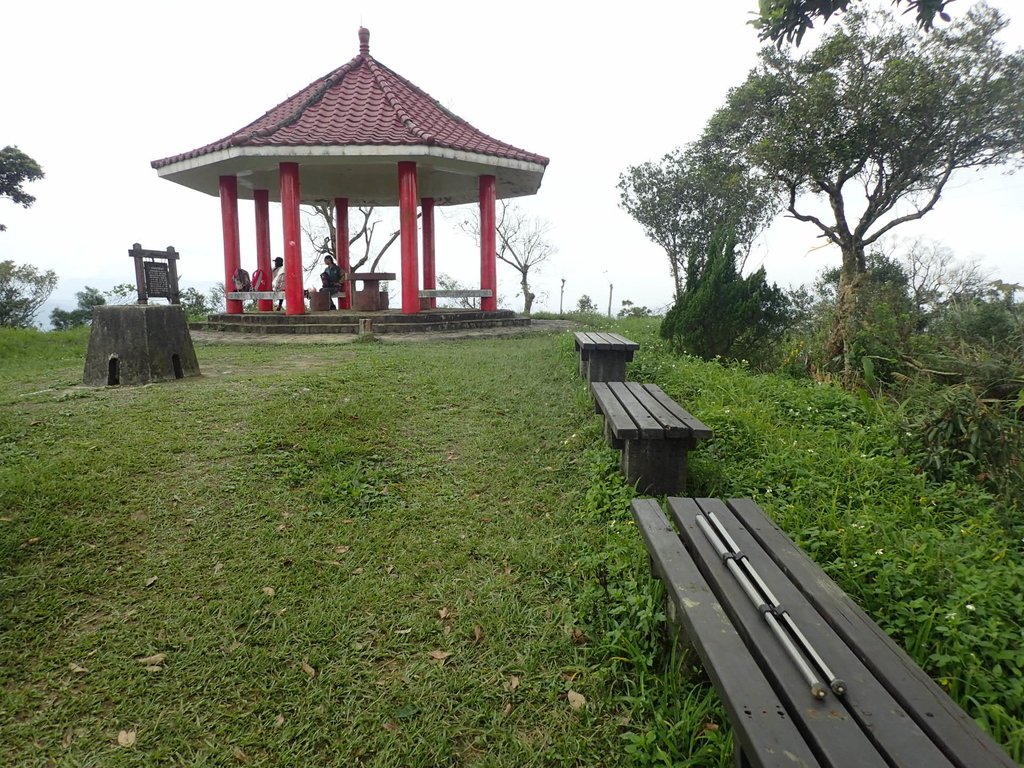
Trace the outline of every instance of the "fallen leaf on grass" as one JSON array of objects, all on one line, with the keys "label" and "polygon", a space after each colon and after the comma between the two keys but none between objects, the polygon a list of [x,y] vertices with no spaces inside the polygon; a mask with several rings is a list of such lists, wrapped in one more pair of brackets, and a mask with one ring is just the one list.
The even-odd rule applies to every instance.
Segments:
[{"label": "fallen leaf on grass", "polygon": [[344,554],[350,551],[351,547],[346,545],[342,545],[334,547],[334,552],[337,554]]},{"label": "fallen leaf on grass", "polygon": [[70,728],[65,731],[62,740],[62,746],[66,749],[72,744],[74,737],[74,732]]},{"label": "fallen leaf on grass", "polygon": [[408,629],[397,630],[396,629],[395,634],[400,635],[406,635],[412,632],[412,628],[406,628]]},{"label": "fallen leaf on grass", "polygon": [[484,638],[484,631],[481,625],[478,624],[474,626],[474,642],[478,643],[482,642]]},{"label": "fallen leaf on grass", "polygon": [[144,670],[151,673],[156,672],[160,672],[163,670],[163,666],[159,665],[149,665],[144,667]]},{"label": "fallen leaf on grass", "polygon": [[282,727],[285,722],[285,718],[282,714],[278,714],[275,718],[274,723],[275,727]]},{"label": "fallen leaf on grass", "polygon": [[443,608],[438,611],[439,618],[443,620],[449,617],[451,613],[448,608]]},{"label": "fallen leaf on grass", "polygon": [[301,664],[302,671],[311,679],[315,677],[318,671],[313,667],[304,659]]},{"label": "fallen leaf on grass", "polygon": [[118,735],[117,741],[120,746],[129,747],[135,744],[137,735],[135,730],[121,730]]},{"label": "fallen leaf on grass", "polygon": [[78,674],[84,674],[88,672],[88,669],[76,663],[71,662],[73,663],[69,663],[68,668],[71,672]]},{"label": "fallen leaf on grass", "polygon": [[572,642],[578,645],[583,645],[589,642],[589,639],[583,631],[577,627],[573,627],[571,634]]},{"label": "fallen leaf on grass", "polygon": [[242,647],[242,643],[237,641],[233,641],[228,647],[224,649],[225,653],[230,654]]},{"label": "fallen leaf on grass", "polygon": [[276,530],[279,532],[283,532],[287,530],[287,528],[286,524],[282,523],[277,526]]},{"label": "fallen leaf on grass", "polygon": [[344,519],[340,521],[343,524],[354,524],[354,519]]},{"label": "fallen leaf on grass", "polygon": [[270,586],[266,586],[262,588],[262,592],[266,595],[270,597],[274,597],[276,595],[276,591],[274,587]]},{"label": "fallen leaf on grass", "polygon": [[363,573],[364,572],[364,568],[362,567],[358,567],[352,571],[352,575],[359,575]]},{"label": "fallen leaf on grass", "polygon": [[151,576],[146,580],[145,585],[146,588],[153,586],[156,582],[158,578],[157,576]]},{"label": "fallen leaf on grass", "polygon": [[586,706],[586,698],[581,694],[570,689],[567,694],[567,698],[570,705],[573,710],[578,710]]},{"label": "fallen leaf on grass", "polygon": [[432,659],[440,661],[443,663],[445,660],[453,655],[453,653],[441,650],[435,650],[428,653]]},{"label": "fallen leaf on grass", "polygon": [[41,541],[41,537],[31,537],[24,542],[21,546],[23,548],[28,546],[32,546],[39,543]]},{"label": "fallen leaf on grass", "polygon": [[236,760],[242,763],[247,763],[250,761],[250,757],[240,748],[235,748],[233,751],[233,755]]},{"label": "fallen leaf on grass", "polygon": [[704,731],[714,732],[719,730],[719,725],[713,722],[709,722],[704,725]]},{"label": "fallen leaf on grass", "polygon": [[513,675],[510,678],[507,685],[508,689],[513,692],[520,686],[521,678],[518,676]]},{"label": "fallen leaf on grass", "polygon": [[214,567],[213,570],[215,574],[220,574],[224,569],[224,564],[221,562],[217,562]]},{"label": "fallen leaf on grass", "polygon": [[507,702],[503,710],[503,714],[507,716],[511,714],[513,710],[513,706],[511,702]]},{"label": "fallen leaf on grass", "polygon": [[388,721],[382,726],[385,730],[393,732],[399,730],[398,724],[393,721]]},{"label": "fallen leaf on grass", "polygon": [[136,659],[139,663],[146,666],[162,665],[165,661],[167,657],[167,653],[158,653],[153,655]]}]

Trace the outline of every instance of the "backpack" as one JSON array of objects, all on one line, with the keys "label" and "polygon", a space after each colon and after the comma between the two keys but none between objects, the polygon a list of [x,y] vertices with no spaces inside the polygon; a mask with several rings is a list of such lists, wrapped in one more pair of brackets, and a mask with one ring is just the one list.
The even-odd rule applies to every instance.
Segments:
[{"label": "backpack", "polygon": [[240,268],[235,271],[233,276],[233,280],[236,291],[252,291],[252,285],[249,274],[246,270]]},{"label": "backpack", "polygon": [[270,280],[267,274],[264,270],[258,268],[253,271],[251,278],[252,289],[255,291],[265,291],[270,290]]}]

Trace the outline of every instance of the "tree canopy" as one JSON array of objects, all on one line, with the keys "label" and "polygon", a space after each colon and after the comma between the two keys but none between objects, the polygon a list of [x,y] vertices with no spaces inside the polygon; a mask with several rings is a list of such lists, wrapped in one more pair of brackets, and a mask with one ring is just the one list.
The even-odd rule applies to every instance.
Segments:
[{"label": "tree canopy", "polygon": [[890,15],[851,10],[817,48],[798,59],[769,46],[762,51],[760,64],[742,85],[730,91],[726,104],[710,119],[702,139],[743,158],[753,171],[772,182],[789,215],[812,225],[842,252],[842,279],[833,348],[836,355],[845,354],[844,324],[854,319],[858,276],[865,272],[865,248],[899,225],[921,218],[934,208],[954,172],[1019,162],[1024,151],[1024,53],[1004,54],[996,34],[1007,24],[997,11],[980,3],[956,23],[928,35],[895,23]]},{"label": "tree canopy", "polygon": [[[37,162],[14,146],[6,146],[0,152],[0,197],[9,199],[25,208],[30,207],[35,201],[35,197],[24,191],[22,185],[26,182],[42,179],[45,175]],[[5,231],[7,227],[0,222],[0,231]]]},{"label": "tree canopy", "polygon": [[[806,30],[813,27],[814,19],[819,18],[826,22],[834,13],[848,10],[850,3],[856,0],[760,0],[758,17],[750,23],[760,31],[759,39],[769,40],[779,46],[786,42],[800,44]],[[918,25],[925,30],[931,29],[936,15],[948,22],[952,19],[944,10],[953,0],[893,0],[893,6],[905,2],[908,7],[906,12],[915,11]]]},{"label": "tree canopy", "polygon": [[57,285],[58,277],[52,270],[42,272],[32,265],[17,265],[11,260],[0,261],[0,327],[30,327],[39,311]]},{"label": "tree canopy", "polygon": [[736,153],[718,144],[712,135],[703,140],[666,154],[659,162],[648,162],[630,168],[619,177],[620,203],[643,227],[646,235],[666,251],[677,297],[684,289],[688,280],[701,271],[713,240],[726,233],[735,240],[741,252],[745,251],[774,216],[777,209],[762,174],[758,174]]}]

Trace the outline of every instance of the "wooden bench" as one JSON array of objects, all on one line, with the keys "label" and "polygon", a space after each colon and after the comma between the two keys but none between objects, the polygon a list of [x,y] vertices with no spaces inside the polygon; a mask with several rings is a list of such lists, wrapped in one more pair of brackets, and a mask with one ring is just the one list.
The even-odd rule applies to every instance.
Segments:
[{"label": "wooden bench", "polygon": [[702,440],[711,439],[713,432],[681,407],[656,385],[631,382],[609,382],[596,381],[589,384],[595,403],[595,411],[604,417],[605,435],[614,447],[622,450],[620,470],[629,483],[636,483],[641,492],[661,494],[684,492],[686,486],[687,454]]},{"label": "wooden bench", "polygon": [[493,291],[489,289],[420,289],[419,294],[420,299],[429,298],[489,298],[493,296]]},{"label": "wooden bench", "polygon": [[[653,499],[634,499],[632,514],[645,541],[654,573],[665,585],[669,620],[696,652],[726,708],[734,731],[736,766],[782,766],[964,768],[983,766],[1015,767],[1016,763],[897,645],[749,499],[733,500],[668,498],[668,507],[675,529]],[[766,618],[771,615],[795,647],[802,644],[786,627],[790,619],[823,662],[826,672],[806,653],[803,657],[823,685],[824,698],[815,698],[804,675]],[[772,594],[757,606],[733,571],[751,568]],[[723,557],[713,540],[718,523],[742,555]],[[829,679],[841,679],[842,696],[829,689]]]},{"label": "wooden bench", "polygon": [[632,360],[635,352],[640,345],[616,333],[590,332],[576,332],[574,336],[575,340],[575,347],[579,354],[580,375],[589,382],[600,381],[625,381],[625,373],[626,363]]},{"label": "wooden bench", "polygon": [[231,291],[226,293],[226,298],[230,300],[238,300],[242,301],[255,300],[285,300],[285,291]]}]

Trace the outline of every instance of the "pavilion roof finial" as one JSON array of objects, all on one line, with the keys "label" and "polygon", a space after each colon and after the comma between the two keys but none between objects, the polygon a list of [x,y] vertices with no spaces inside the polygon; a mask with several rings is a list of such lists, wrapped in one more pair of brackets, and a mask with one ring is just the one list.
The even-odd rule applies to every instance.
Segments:
[{"label": "pavilion roof finial", "polygon": [[370,33],[368,29],[364,27],[360,27],[358,34],[360,45],[359,51],[361,56],[369,56],[369,41]]}]

